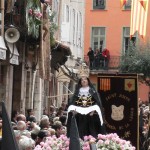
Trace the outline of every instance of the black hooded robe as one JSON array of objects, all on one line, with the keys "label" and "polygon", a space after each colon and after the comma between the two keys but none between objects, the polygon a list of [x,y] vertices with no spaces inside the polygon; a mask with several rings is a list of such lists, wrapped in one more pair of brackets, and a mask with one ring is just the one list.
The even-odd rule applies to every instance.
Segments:
[{"label": "black hooded robe", "polygon": [[[77,112],[75,116],[79,133],[80,138],[83,139],[84,135],[85,136],[91,135],[96,138],[98,134],[104,134],[106,133],[104,123],[100,122],[103,121],[103,115],[104,117],[102,110],[103,110],[102,107],[101,100],[98,93],[95,91],[94,87],[90,86],[89,93],[91,97],[92,101],[92,102],[90,106],[81,106],[81,104],[77,103],[78,98],[79,100],[78,94],[79,96],[79,88],[77,89],[76,90],[74,94],[69,103],[68,111],[67,128],[67,136],[70,137],[70,128],[72,115],[72,111],[69,110],[70,106],[71,107]],[[101,120],[98,114],[95,110],[93,115],[90,115],[90,113],[86,114],[84,114],[81,112],[76,110],[76,106],[79,107],[88,108],[86,109],[91,109],[91,107],[95,107],[100,110],[100,111],[102,115],[102,119]],[[93,111],[92,109],[91,112]]]}]

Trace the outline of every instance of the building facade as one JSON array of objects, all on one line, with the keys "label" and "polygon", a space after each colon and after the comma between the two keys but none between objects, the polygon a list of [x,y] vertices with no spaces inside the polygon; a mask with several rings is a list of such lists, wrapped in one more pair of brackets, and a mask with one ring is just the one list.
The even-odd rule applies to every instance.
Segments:
[{"label": "building facade", "polygon": [[[91,71],[91,76],[90,76],[93,81],[94,84],[97,85],[97,74],[100,73],[114,73],[119,71],[118,68],[120,61],[121,56],[126,53],[127,53],[129,45],[130,39],[130,28],[131,6],[131,0],[127,0],[126,4],[122,7],[119,0],[115,1],[100,0],[95,0],[89,1],[89,0],[85,2],[85,24],[84,37],[84,41],[86,41],[86,44],[84,44],[84,50],[85,60],[88,61],[87,52],[88,54],[88,48],[91,47],[94,51],[98,48],[101,52],[104,48],[108,49],[110,53],[109,68],[107,71],[102,68],[101,68],[97,71]],[[143,84],[139,83],[139,98],[142,100],[148,100],[148,96],[149,88]],[[134,34],[131,40],[133,43],[140,38],[138,34]],[[150,31],[149,25],[148,25],[147,26],[147,37],[145,38],[149,39]],[[149,13],[148,14],[148,24],[149,24],[150,20]],[[145,90],[143,92],[143,86]]]},{"label": "building facade", "polygon": [[[29,12],[27,2],[29,2],[25,0],[21,1],[5,0],[7,1],[1,1],[0,10],[0,26],[1,32],[0,39],[1,39],[0,56],[0,101],[4,101],[6,105],[7,111],[11,117],[11,112],[15,110],[21,113],[26,114],[26,109],[33,109],[38,120],[40,120],[42,114],[44,109],[47,104],[47,97],[49,94],[49,81],[51,80],[50,73],[50,39],[48,33],[43,41],[43,34],[45,30],[43,28],[43,24],[41,24],[41,28],[37,28],[40,34],[39,38],[31,38],[29,31],[26,27],[28,23],[26,16]],[[41,14],[44,13],[44,5],[39,2],[36,6],[40,8]],[[40,22],[43,22],[45,16],[43,14]],[[50,24],[48,18],[44,23]],[[28,29],[32,27],[31,25]],[[31,32],[34,30],[30,30]]]},{"label": "building facade", "polygon": [[[76,83],[74,78],[78,73],[77,66],[83,61],[84,55],[83,51],[84,37],[84,1],[82,0],[75,1],[61,0],[52,1],[50,5],[46,5],[37,1],[31,1],[36,4],[37,10],[40,10],[41,18],[39,19],[41,23],[39,29],[32,28],[37,22],[31,12],[32,10],[28,4],[30,0],[17,1],[11,0],[4,1],[1,1],[0,10],[0,28],[1,33],[0,38],[1,42],[0,51],[0,99],[5,101],[9,115],[11,116],[12,111],[16,110],[26,115],[26,109],[34,109],[37,120],[39,120],[44,110],[49,111],[49,106],[52,105],[59,107],[64,100],[67,104],[68,95],[71,95]],[[56,45],[53,47],[50,43],[50,32],[49,28],[51,24],[50,17],[52,12],[55,12],[54,23],[59,27],[55,35]],[[9,33],[6,40],[6,31],[11,28],[14,33],[19,37],[16,41],[9,41]],[[57,57],[63,60],[55,63],[57,67],[53,66],[51,60],[55,60],[54,55],[60,50],[64,55],[64,57]],[[56,57],[62,55],[60,52]],[[10,40],[17,39],[13,37]]]},{"label": "building facade", "polygon": [[[54,95],[54,93],[49,96],[50,101],[52,101],[56,103],[54,104],[60,106],[60,105],[64,100],[67,104],[68,98],[72,93],[74,89],[76,83],[73,78],[78,74],[78,70],[76,66],[80,64],[83,61],[84,57],[83,49],[84,41],[84,11],[85,13],[84,5],[85,1],[83,0],[76,0],[78,1],[70,0],[53,0],[52,3],[52,12],[55,12],[55,22],[58,26],[58,30],[55,34],[55,38],[59,43],[61,45],[65,47],[66,46],[70,49],[71,53],[71,54],[67,59],[66,63],[64,65],[68,68],[67,71],[62,64],[62,68],[57,71],[56,70],[53,72],[54,76],[52,77],[53,83],[55,86],[53,91],[56,91]],[[72,74],[72,77],[66,76],[65,74],[61,69],[63,69],[63,67],[65,71]]]}]

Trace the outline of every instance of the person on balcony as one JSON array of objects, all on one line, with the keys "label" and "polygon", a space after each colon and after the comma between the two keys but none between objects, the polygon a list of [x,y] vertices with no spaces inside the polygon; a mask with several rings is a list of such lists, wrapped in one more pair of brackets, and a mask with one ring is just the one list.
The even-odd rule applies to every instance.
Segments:
[{"label": "person on balcony", "polygon": [[98,93],[95,89],[93,85],[90,81],[87,73],[81,75],[77,85],[74,93],[72,97],[69,101],[67,119],[67,136],[70,137],[71,132],[70,134],[71,121],[72,115],[75,115],[75,117],[77,124],[79,135],[82,140],[85,136],[91,135],[96,138],[98,134],[106,134],[104,122],[104,118],[102,105],[100,97]]},{"label": "person on balcony", "polygon": [[106,48],[104,48],[102,52],[102,56],[104,57],[104,69],[108,69],[108,66],[110,58],[110,53],[108,49]]},{"label": "person on balcony", "polygon": [[100,67],[100,53],[99,49],[96,49],[94,55],[94,66],[96,70],[97,68],[97,71]]},{"label": "person on balcony", "polygon": [[94,56],[94,52],[90,46],[89,48],[89,52],[88,50],[87,56],[89,57],[90,69],[93,69]]},{"label": "person on balcony", "polygon": [[99,52],[100,60],[100,68],[103,68],[104,66],[104,57],[102,55],[102,48],[100,48],[100,54]]}]

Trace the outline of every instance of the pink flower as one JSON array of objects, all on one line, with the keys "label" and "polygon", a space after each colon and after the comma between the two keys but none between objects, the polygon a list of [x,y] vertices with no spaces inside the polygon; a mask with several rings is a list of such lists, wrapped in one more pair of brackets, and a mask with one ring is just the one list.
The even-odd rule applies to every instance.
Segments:
[{"label": "pink flower", "polygon": [[42,142],[39,144],[43,147],[45,143],[43,142]]},{"label": "pink flower", "polygon": [[87,141],[89,139],[88,136],[84,136],[84,141]]},{"label": "pink flower", "polygon": [[81,149],[86,150],[90,150],[90,148],[88,144],[87,146],[83,146],[83,148]]},{"label": "pink flower", "polygon": [[99,144],[101,145],[103,142],[103,140],[99,140],[98,143]]},{"label": "pink flower", "polygon": [[121,150],[124,150],[124,146],[123,145],[119,148],[121,148]]},{"label": "pink flower", "polygon": [[89,139],[94,138],[93,136],[89,135]]},{"label": "pink flower", "polygon": [[98,139],[104,139],[105,140],[106,139],[106,135],[98,134]]},{"label": "pink flower", "polygon": [[33,10],[32,9],[28,9],[30,10],[28,11],[31,16],[33,14]]},{"label": "pink flower", "polygon": [[69,140],[65,142],[66,146],[69,146]]},{"label": "pink flower", "polygon": [[87,147],[89,144],[88,142],[85,142],[84,145],[85,146]]},{"label": "pink flower", "polygon": [[38,12],[35,11],[34,13],[35,17],[39,18],[39,20],[42,16],[42,13]]},{"label": "pink flower", "polygon": [[134,147],[132,147],[132,150],[136,150],[136,148]]},{"label": "pink flower", "polygon": [[55,145],[57,145],[57,148],[58,146],[61,150],[62,149],[63,145],[64,144],[60,143]]},{"label": "pink flower", "polygon": [[46,150],[53,150],[49,147],[47,147]]},{"label": "pink flower", "polygon": [[106,145],[109,145],[109,142],[111,141],[107,140],[105,142]]},{"label": "pink flower", "polygon": [[39,145],[37,145],[34,150],[41,150],[41,146]]},{"label": "pink flower", "polygon": [[49,147],[48,143],[44,143],[44,146],[42,147],[46,148]]}]

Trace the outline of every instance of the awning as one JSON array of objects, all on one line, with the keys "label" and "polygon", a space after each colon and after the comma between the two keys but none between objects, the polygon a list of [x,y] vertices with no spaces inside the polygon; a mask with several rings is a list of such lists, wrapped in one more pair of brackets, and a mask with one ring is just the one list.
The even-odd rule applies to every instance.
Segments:
[{"label": "awning", "polygon": [[19,61],[18,57],[19,55],[16,45],[13,43],[14,44],[10,43],[7,42],[8,47],[10,51],[10,63],[15,65],[19,65]]},{"label": "awning", "polygon": [[7,49],[5,44],[4,39],[1,35],[0,38],[0,59],[5,60],[6,60],[6,51]]}]

